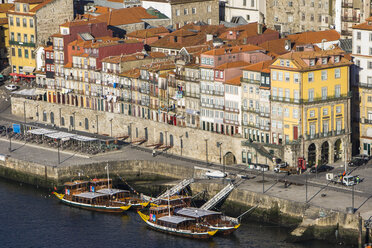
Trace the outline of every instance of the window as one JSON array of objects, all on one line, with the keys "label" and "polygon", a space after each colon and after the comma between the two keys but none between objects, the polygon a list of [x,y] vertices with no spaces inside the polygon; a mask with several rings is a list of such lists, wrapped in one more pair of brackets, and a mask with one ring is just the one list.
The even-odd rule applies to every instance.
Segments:
[{"label": "window", "polygon": [[9,22],[12,27],[14,25],[14,21],[13,17],[9,17]]},{"label": "window", "polygon": [[299,115],[298,117],[298,109],[293,109],[293,117],[294,119],[298,119]]},{"label": "window", "polygon": [[322,93],[322,100],[326,100],[327,98],[327,87],[322,87],[321,91]]},{"label": "window", "polygon": [[320,15],[318,15],[318,22],[321,22],[322,20],[322,16]]},{"label": "window", "polygon": [[192,14],[196,14],[196,8],[192,8]]},{"label": "window", "polygon": [[14,32],[11,32],[10,35],[10,40],[14,41]]},{"label": "window", "polygon": [[176,16],[180,16],[180,10],[178,8],[176,11]]},{"label": "window", "polygon": [[308,75],[308,82],[313,82],[314,80],[314,72],[309,72]]},{"label": "window", "polygon": [[273,80],[277,80],[277,72],[276,71],[272,71],[272,78]]},{"label": "window", "polygon": [[209,18],[207,21],[210,26],[212,24],[212,20]]},{"label": "window", "polygon": [[328,108],[323,108],[323,115],[326,116],[328,115]]},{"label": "window", "polygon": [[295,102],[299,102],[299,90],[294,90],[294,94],[293,92],[294,96],[294,100]]},{"label": "window", "polygon": [[289,117],[290,113],[289,115],[289,110],[290,109],[286,108],[284,110],[284,115],[285,117]]},{"label": "window", "polygon": [[249,21],[250,19],[250,15],[246,15],[246,20]]},{"label": "window", "polygon": [[243,6],[246,6],[246,0],[243,0]]},{"label": "window", "polygon": [[27,4],[23,4],[23,12],[28,12],[28,5]]},{"label": "window", "polygon": [[314,99],[314,89],[309,89],[308,92],[308,98],[309,102],[312,102]]},{"label": "window", "polygon": [[340,56],[335,56],[334,59],[335,63],[341,62],[340,61]]},{"label": "window", "polygon": [[291,1],[289,1],[288,4],[289,7],[292,7],[293,6],[293,2]]},{"label": "window", "polygon": [[357,32],[357,40],[361,40],[361,32]]},{"label": "window", "polygon": [[34,35],[31,35],[31,37],[30,42],[33,43],[35,42],[34,37]]},{"label": "window", "polygon": [[296,73],[292,75],[294,76],[293,77],[294,83],[299,83],[299,75],[300,74]]},{"label": "window", "polygon": [[251,0],[251,7],[254,7],[254,0]]},{"label": "window", "polygon": [[310,20],[311,21],[313,22],[314,20],[314,15],[312,14],[311,13]]},{"label": "window", "polygon": [[23,18],[23,27],[27,27],[27,19],[25,18]]},{"label": "window", "polygon": [[11,53],[12,51],[12,56],[16,56],[15,53],[15,48],[12,48],[12,49]]},{"label": "window", "polygon": [[290,90],[289,89],[285,89],[285,100],[288,101],[290,100]]},{"label": "window", "polygon": [[208,5],[207,10],[209,12],[211,12],[212,8],[211,9],[211,5]]},{"label": "window", "polygon": [[19,33],[17,33],[17,41],[20,42],[21,42],[21,34]]},{"label": "window", "polygon": [[359,54],[361,53],[361,47],[359,46],[357,46],[357,49],[356,53]]},{"label": "window", "polygon": [[18,13],[20,10],[20,3],[16,3],[15,8]]},{"label": "window", "polygon": [[290,75],[287,71],[285,74],[285,81],[288,82],[290,81]]},{"label": "window", "polygon": [[284,73],[280,72],[278,74],[278,79],[279,81],[283,81],[283,74]]},{"label": "window", "polygon": [[315,117],[315,110],[311,110],[309,113],[309,115],[311,118]]},{"label": "window", "polygon": [[35,59],[35,55],[34,50],[31,50],[31,55],[32,59]]},{"label": "window", "polygon": [[322,58],[322,64],[327,64],[327,58]]},{"label": "window", "polygon": [[337,114],[341,113],[341,106],[336,106],[336,112]]},{"label": "window", "polygon": [[323,81],[327,80],[327,71],[325,70],[324,69],[321,73],[321,78]]},{"label": "window", "polygon": [[287,18],[288,22],[291,22],[289,23],[293,22],[293,15],[292,14],[288,14]]},{"label": "window", "polygon": [[16,20],[16,26],[18,26],[19,28],[20,24],[20,18],[17,17]]},{"label": "window", "polygon": [[338,78],[340,78],[340,72],[341,74],[340,68],[336,68],[335,71],[335,76],[336,80]]},{"label": "window", "polygon": [[369,41],[372,41],[372,33],[370,33],[369,36]]},{"label": "window", "polygon": [[18,48],[18,57],[22,57],[22,49],[20,48]]},{"label": "window", "polygon": [[301,16],[302,21],[305,21],[306,16],[304,15],[306,14],[302,13],[302,18]]},{"label": "window", "polygon": [[30,19],[29,22],[30,27],[33,28],[34,26],[34,24],[33,19]]},{"label": "window", "polygon": [[335,88],[335,97],[340,97],[341,95],[341,85],[336,85]]},{"label": "window", "polygon": [[369,50],[369,55],[372,55],[372,47],[370,47]]},{"label": "window", "polygon": [[184,10],[184,15],[188,15],[188,9],[186,7]]},{"label": "window", "polygon": [[309,64],[310,66],[314,66],[315,64],[315,60],[314,59],[310,59]]},{"label": "window", "polygon": [[28,43],[28,39],[27,34],[24,34],[24,40],[22,40],[26,43]]},{"label": "window", "polygon": [[372,61],[368,61],[367,64],[368,69],[372,69]]},{"label": "window", "polygon": [[49,52],[44,53],[46,54],[46,59],[47,59],[51,58],[49,56]]},{"label": "window", "polygon": [[29,53],[28,49],[25,49],[24,53],[25,51],[25,58],[29,58]]}]

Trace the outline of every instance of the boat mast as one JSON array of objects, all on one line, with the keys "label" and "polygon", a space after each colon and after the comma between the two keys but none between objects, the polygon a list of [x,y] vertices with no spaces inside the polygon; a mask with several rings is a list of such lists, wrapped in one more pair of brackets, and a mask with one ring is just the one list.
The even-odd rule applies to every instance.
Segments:
[{"label": "boat mast", "polygon": [[109,174],[108,163],[107,161],[107,166],[106,167],[107,171],[108,185],[108,189],[110,189],[109,178]]},{"label": "boat mast", "polygon": [[[170,205],[169,192],[168,193],[168,214],[170,217]],[[168,189],[167,190],[168,192]]]}]

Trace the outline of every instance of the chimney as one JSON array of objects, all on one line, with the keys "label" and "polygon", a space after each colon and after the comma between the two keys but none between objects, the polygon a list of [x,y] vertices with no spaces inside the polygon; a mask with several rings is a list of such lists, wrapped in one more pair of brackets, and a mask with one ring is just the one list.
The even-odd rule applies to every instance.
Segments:
[{"label": "chimney", "polygon": [[263,30],[263,25],[261,23],[257,23],[257,34],[260,34],[258,35],[262,34]]}]

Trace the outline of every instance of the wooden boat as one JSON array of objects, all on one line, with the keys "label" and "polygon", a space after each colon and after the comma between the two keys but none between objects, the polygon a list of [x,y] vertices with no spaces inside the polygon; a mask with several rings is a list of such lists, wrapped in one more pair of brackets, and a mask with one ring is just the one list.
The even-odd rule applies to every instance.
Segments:
[{"label": "wooden boat", "polygon": [[195,219],[196,222],[209,228],[213,230],[218,230],[219,234],[227,235],[233,232],[240,227],[240,223],[239,223],[238,219],[227,216],[222,215],[222,213],[203,209],[190,207],[174,209],[174,214],[178,216]]},{"label": "wooden boat", "polygon": [[174,196],[169,196],[171,197],[157,199],[156,201],[153,201],[151,205],[153,206],[166,205],[170,205],[172,209],[173,208],[178,208],[189,207],[191,204],[192,198],[191,196],[179,195],[172,195]]},{"label": "wooden boat", "polygon": [[200,239],[206,239],[211,237],[216,234],[217,230],[212,230],[205,226],[200,225],[196,223],[195,219],[183,217],[179,216],[171,215],[169,211],[169,206],[159,206],[155,207],[150,207],[150,215],[147,215],[138,210],[138,213],[144,222],[151,228],[158,231],[180,236],[191,238]]},{"label": "wooden boat", "polygon": [[122,190],[114,189],[100,189],[101,192],[96,192],[95,185],[90,185],[90,181],[77,181],[64,183],[65,189],[65,194],[60,194],[56,192],[52,193],[62,202],[68,205],[85,209],[103,212],[110,212],[117,213],[122,212],[127,210],[132,206],[119,201],[117,200],[124,198],[126,191]]}]

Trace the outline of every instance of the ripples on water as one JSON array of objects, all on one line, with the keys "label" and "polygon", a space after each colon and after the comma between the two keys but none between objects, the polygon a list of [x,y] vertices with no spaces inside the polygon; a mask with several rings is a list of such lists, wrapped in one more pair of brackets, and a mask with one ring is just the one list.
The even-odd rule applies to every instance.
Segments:
[{"label": "ripples on water", "polygon": [[228,237],[216,237],[207,241],[193,240],[161,233],[148,229],[136,213],[132,212],[125,214],[112,214],[100,213],[69,207],[60,203],[46,191],[0,179],[0,247],[4,248],[13,247],[61,247],[66,248],[83,247],[103,247],[107,248],[120,247],[149,247],[153,248],[162,247],[178,247],[182,248],[209,247],[236,247],[259,248],[303,248],[314,247],[319,248],[340,247],[315,241],[304,244],[291,244],[284,241],[288,231],[287,229],[254,223],[243,224],[234,234]]}]

